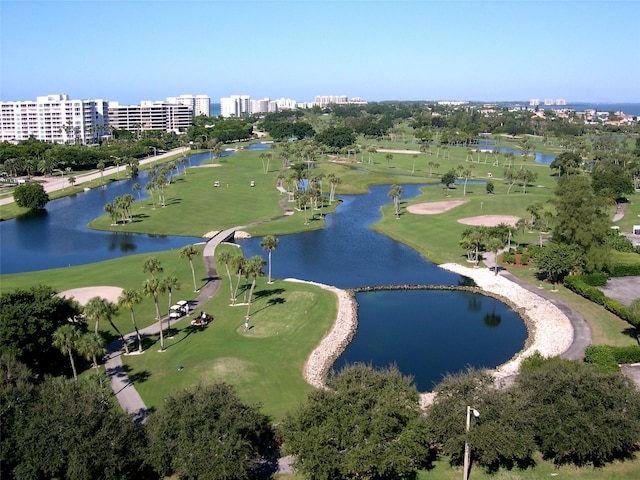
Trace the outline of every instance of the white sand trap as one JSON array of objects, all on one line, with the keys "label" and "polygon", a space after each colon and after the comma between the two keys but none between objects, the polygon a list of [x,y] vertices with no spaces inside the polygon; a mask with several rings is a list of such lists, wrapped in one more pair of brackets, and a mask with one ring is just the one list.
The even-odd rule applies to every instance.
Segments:
[{"label": "white sand trap", "polygon": [[471,217],[459,219],[458,222],[463,224],[477,226],[496,226],[502,223],[505,223],[514,227],[520,218],[521,217],[506,215],[483,215],[481,216]]},{"label": "white sand trap", "polygon": [[107,286],[96,286],[92,287],[88,287],[72,289],[57,293],[61,297],[72,298],[82,305],[84,306],[91,298],[98,296],[116,304],[118,299],[118,298],[123,289],[119,287]]},{"label": "white sand trap", "polygon": [[437,214],[443,213],[456,207],[464,204],[470,201],[466,199],[464,200],[454,200],[448,201],[430,202],[418,204],[411,205],[407,207],[407,211],[414,214],[420,214],[424,215]]},{"label": "white sand trap", "polygon": [[208,168],[217,167],[221,167],[222,165],[218,163],[214,163],[216,164],[203,164],[193,167],[196,168]]}]

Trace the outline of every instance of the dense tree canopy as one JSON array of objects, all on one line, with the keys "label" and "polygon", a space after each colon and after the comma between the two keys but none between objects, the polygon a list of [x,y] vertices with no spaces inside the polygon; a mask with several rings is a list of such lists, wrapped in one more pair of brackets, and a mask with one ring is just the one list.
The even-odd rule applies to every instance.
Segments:
[{"label": "dense tree canopy", "polygon": [[18,186],[14,192],[14,200],[19,207],[35,210],[41,209],[45,207],[49,200],[49,197],[41,184],[29,182]]},{"label": "dense tree canopy", "polygon": [[330,389],[313,391],[309,396],[306,403],[286,418],[280,426],[285,451],[296,456],[295,467],[311,479],[337,480],[350,478],[391,479],[415,478],[417,469],[428,467],[435,457],[428,440],[428,429],[418,405],[418,393],[409,378],[402,376],[397,369],[377,370],[361,365],[355,365],[346,368],[329,380]]},{"label": "dense tree canopy", "polygon": [[23,362],[36,373],[60,373],[62,368],[66,368],[66,359],[52,344],[52,335],[57,328],[67,323],[81,312],[81,308],[78,303],[72,300],[61,298],[55,295],[55,290],[47,286],[35,286],[25,290],[21,289],[0,294],[0,352],[13,355]]},{"label": "dense tree canopy", "polygon": [[553,240],[558,243],[578,246],[584,254],[584,267],[587,272],[603,269],[607,265],[608,259],[607,254],[608,250],[607,237],[609,233],[610,222],[604,211],[604,202],[594,194],[590,179],[584,176],[571,175],[559,178],[554,193],[554,197],[549,200],[556,208],[556,214],[553,220]]},{"label": "dense tree canopy", "polygon": [[23,479],[46,478],[65,478],[83,480],[126,478],[144,478],[145,443],[143,433],[113,401],[113,394],[107,381],[99,382],[95,375],[79,381],[69,380],[60,377],[47,379],[37,387],[35,396],[12,426],[14,437],[10,439],[16,456],[12,459],[13,471],[9,478]]},{"label": "dense tree canopy", "polygon": [[168,396],[162,405],[150,416],[147,424],[150,444],[150,462],[159,474],[165,476],[176,474],[181,478],[221,480],[246,479],[259,464],[264,461],[271,445],[272,433],[267,417],[260,413],[256,407],[244,404],[238,397],[232,387],[226,384],[214,384],[207,386],[199,386]]},{"label": "dense tree canopy", "polygon": [[333,151],[335,151],[354,144],[356,140],[355,134],[351,128],[345,127],[330,127],[315,136],[316,141],[328,147]]}]

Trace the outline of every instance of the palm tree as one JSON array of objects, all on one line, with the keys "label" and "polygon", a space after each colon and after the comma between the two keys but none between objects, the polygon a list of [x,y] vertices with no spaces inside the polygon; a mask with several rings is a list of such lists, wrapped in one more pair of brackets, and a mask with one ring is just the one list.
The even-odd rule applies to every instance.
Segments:
[{"label": "palm tree", "polygon": [[103,161],[99,161],[101,162],[98,162],[97,167],[99,169],[101,176],[101,182],[103,182],[103,177],[105,168],[105,164]]},{"label": "palm tree", "polygon": [[90,299],[85,306],[84,314],[87,318],[95,320],[95,328],[94,332],[98,335],[99,321],[102,319],[106,320],[121,339],[126,353],[129,353],[127,343],[123,335],[113,322],[112,318],[117,312],[117,305],[103,298],[97,296]]},{"label": "palm tree", "polygon": [[142,339],[136,323],[133,306],[138,304],[142,301],[142,297],[139,291],[132,289],[124,289],[121,293],[118,299],[118,305],[129,309],[132,323],[133,324],[138,342],[138,351],[142,353]]},{"label": "palm tree", "polygon": [[198,291],[196,283],[195,272],[193,264],[193,256],[199,255],[199,251],[192,245],[187,245],[180,250],[179,254],[181,258],[187,258],[189,262],[191,270],[192,276],[193,281],[194,291]]},{"label": "palm tree", "polygon": [[155,278],[156,273],[161,273],[163,270],[160,260],[156,257],[148,257],[143,264],[143,273],[150,273],[153,278]]},{"label": "palm tree", "polygon": [[176,276],[171,275],[164,278],[163,281],[164,287],[168,293],[169,305],[169,314],[167,322],[167,332],[171,331],[170,330],[170,322],[171,320],[170,311],[172,303],[172,294],[174,290],[180,290],[180,284]]},{"label": "palm tree", "polygon": [[98,369],[98,363],[97,358],[101,357],[107,353],[106,344],[102,335],[91,332],[87,332],[79,337],[76,347],[78,352],[87,360],[91,360],[94,368]]},{"label": "palm tree", "polygon": [[465,180],[463,190],[463,196],[466,196],[466,188],[468,180],[472,173],[472,171],[473,165],[472,165],[468,168],[463,169],[462,174],[464,176]]},{"label": "palm tree", "polygon": [[242,255],[235,255],[230,258],[230,262],[232,267],[235,272],[236,276],[236,283],[232,295],[232,305],[235,305],[237,298],[240,281],[243,276],[245,270],[246,260]]},{"label": "palm tree", "polygon": [[233,284],[231,276],[230,268],[229,266],[232,261],[233,256],[228,250],[224,250],[217,254],[217,263],[224,263],[225,267],[229,281],[230,295],[230,301],[234,302],[233,301]]},{"label": "palm tree", "polygon": [[248,259],[246,265],[246,273],[252,277],[252,282],[249,293],[247,310],[246,319],[250,318],[250,312],[253,292],[255,287],[256,281],[258,276],[264,274],[263,269],[265,263],[263,258],[259,254]]},{"label": "palm tree", "polygon": [[73,356],[73,352],[81,335],[80,330],[72,324],[66,324],[55,330],[52,336],[52,345],[57,348],[64,354],[68,354],[74,378],[77,380],[77,372]]},{"label": "palm tree", "polygon": [[161,319],[161,317],[158,300],[160,294],[165,292],[164,286],[158,278],[152,277],[147,279],[143,282],[143,286],[142,293],[146,296],[153,299],[155,307],[156,313],[155,319]]},{"label": "palm tree", "polygon": [[267,235],[261,241],[260,245],[264,250],[268,251],[268,283],[271,284],[272,282],[271,276],[272,256],[272,252],[278,247],[279,243],[279,239],[272,235]]},{"label": "palm tree", "polygon": [[399,219],[400,207],[400,198],[404,190],[405,189],[401,186],[393,184],[387,195],[393,199],[393,200],[396,219]]},{"label": "palm tree", "polygon": [[133,187],[132,185],[132,190],[136,192],[139,198],[140,203],[141,201],[141,193],[142,188],[140,184],[141,183],[134,183]]},{"label": "palm tree", "polygon": [[388,163],[388,167],[390,167],[390,163],[393,158],[393,155],[391,153],[387,153],[385,156],[385,160],[386,159]]},{"label": "palm tree", "polygon": [[160,335],[161,351],[164,351],[164,341],[162,319],[160,312],[158,300],[159,295],[164,292],[164,286],[158,278],[153,277],[147,279],[144,281],[142,291],[144,295],[153,299],[156,311],[156,318],[160,323]]}]

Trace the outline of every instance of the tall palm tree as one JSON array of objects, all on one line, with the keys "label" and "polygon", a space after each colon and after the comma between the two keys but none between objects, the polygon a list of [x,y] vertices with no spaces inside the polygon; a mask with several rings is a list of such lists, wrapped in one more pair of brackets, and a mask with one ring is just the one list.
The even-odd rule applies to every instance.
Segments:
[{"label": "tall palm tree", "polygon": [[401,186],[393,184],[388,193],[388,196],[392,198],[393,200],[396,219],[399,219],[400,209],[400,198],[404,190],[405,189]]},{"label": "tall palm tree", "polygon": [[163,268],[160,261],[157,257],[149,257],[144,260],[143,266],[143,273],[150,273],[153,278],[155,278],[156,274],[162,272]]},{"label": "tall palm tree", "polygon": [[144,280],[142,291],[144,295],[153,299],[156,311],[156,318],[160,323],[160,335],[161,351],[164,351],[164,339],[162,318],[160,312],[158,299],[160,294],[164,292],[164,287],[161,281],[158,278],[152,277]]},{"label": "tall palm tree", "polygon": [[236,282],[233,290],[232,297],[232,305],[235,305],[237,299],[240,282],[244,274],[247,260],[241,255],[233,255],[230,260],[231,267],[235,273],[236,277]]},{"label": "tall palm tree", "polygon": [[85,317],[95,320],[95,333],[98,334],[99,322],[102,319],[108,321],[110,325],[120,338],[126,353],[129,353],[127,343],[123,335],[113,322],[112,318],[117,312],[117,305],[103,298],[97,296],[90,299],[85,306]]},{"label": "tall palm tree", "polygon": [[272,252],[278,247],[279,243],[279,239],[272,235],[266,235],[262,240],[260,244],[261,247],[268,252],[268,283],[271,284],[272,282],[271,272],[272,260]]},{"label": "tall palm tree", "polygon": [[77,351],[87,360],[91,360],[94,368],[98,369],[98,363],[97,358],[101,357],[107,353],[106,344],[102,335],[91,332],[87,332],[79,337],[76,347]]},{"label": "tall palm tree", "polygon": [[192,276],[193,281],[194,291],[198,291],[196,283],[195,272],[193,262],[193,257],[199,255],[199,251],[192,245],[188,245],[184,247],[179,251],[180,258],[187,258],[189,262],[191,270]]},{"label": "tall palm tree", "polygon": [[77,380],[77,372],[73,356],[73,352],[81,335],[80,330],[72,324],[66,324],[55,330],[52,336],[52,345],[57,348],[64,354],[68,354],[69,360],[71,365],[74,378]]},{"label": "tall palm tree", "polygon": [[229,282],[230,294],[230,300],[232,303],[234,299],[233,296],[233,283],[231,275],[230,266],[232,259],[233,255],[227,250],[223,250],[217,254],[217,263],[220,264],[220,263],[224,264],[227,274]]},{"label": "tall palm tree", "polygon": [[142,301],[142,296],[138,290],[132,289],[124,289],[121,293],[118,299],[118,305],[129,309],[132,323],[133,324],[138,342],[138,351],[142,353],[142,339],[136,323],[134,312],[134,306],[138,304]]},{"label": "tall palm tree", "polygon": [[246,268],[246,272],[252,277],[252,281],[249,293],[247,311],[246,318],[247,320],[250,316],[251,305],[253,292],[256,284],[257,277],[264,274],[263,270],[264,264],[264,260],[261,255],[257,255],[252,257],[247,260]]},{"label": "tall palm tree", "polygon": [[170,313],[170,309],[173,303],[172,300],[172,294],[174,290],[180,290],[180,284],[176,276],[171,275],[166,277],[162,280],[164,287],[168,293],[169,305],[169,314],[167,322],[167,332],[171,331],[170,330],[170,324],[171,318]]}]

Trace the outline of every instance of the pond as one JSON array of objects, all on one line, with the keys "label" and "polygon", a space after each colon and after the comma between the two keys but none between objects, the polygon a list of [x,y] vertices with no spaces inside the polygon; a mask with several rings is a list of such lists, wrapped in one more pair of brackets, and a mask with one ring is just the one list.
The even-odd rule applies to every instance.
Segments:
[{"label": "pond", "polygon": [[[334,366],[338,369],[346,363],[363,362],[379,366],[396,363],[402,372],[414,376],[416,385],[421,390],[429,390],[447,373],[459,372],[468,366],[492,368],[507,361],[523,347],[527,334],[525,325],[515,312],[499,301],[480,295],[463,292],[436,290],[397,290],[357,293],[359,327],[355,338]],[[279,237],[280,244],[272,255],[272,273],[275,278],[297,278],[345,288],[388,285],[423,284],[454,286],[467,284],[465,277],[440,269],[412,249],[370,229],[370,225],[381,218],[380,206],[389,202],[389,186],[370,187],[368,195],[343,196],[343,201],[334,214],[328,216],[326,229]],[[261,237],[238,241],[246,256],[267,255],[260,246]],[[403,199],[418,195],[420,185],[404,185]]]}]

